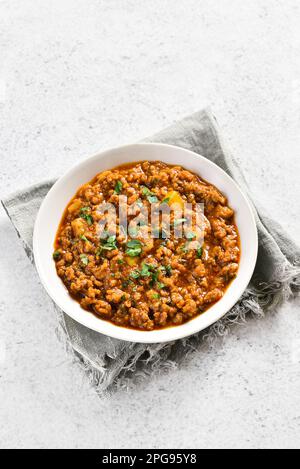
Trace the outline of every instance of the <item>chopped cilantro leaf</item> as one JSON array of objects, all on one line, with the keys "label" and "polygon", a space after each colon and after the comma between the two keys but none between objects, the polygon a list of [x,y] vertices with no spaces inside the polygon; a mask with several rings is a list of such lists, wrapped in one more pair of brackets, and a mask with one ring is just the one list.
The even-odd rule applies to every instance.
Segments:
[{"label": "chopped cilantro leaf", "polygon": [[88,212],[91,210],[90,207],[82,207],[80,211],[80,217],[86,220],[89,226],[93,224],[93,218]]},{"label": "chopped cilantro leaf", "polygon": [[149,267],[145,264],[143,264],[142,267],[141,272],[141,276],[146,277],[150,276],[150,274]]},{"label": "chopped cilantro leaf", "polygon": [[110,235],[112,236],[108,236],[108,238],[104,240],[102,240],[101,244],[98,249],[96,255],[101,255],[103,250],[111,251],[117,249],[116,240],[116,236],[114,235]]},{"label": "chopped cilantro leaf", "polygon": [[138,247],[136,248],[127,249],[125,252],[129,257],[136,257],[140,255],[141,253],[141,248]]},{"label": "chopped cilantro leaf", "polygon": [[87,266],[89,262],[89,260],[87,256],[88,255],[82,254],[80,256],[81,261],[83,265]]},{"label": "chopped cilantro leaf", "polygon": [[157,293],[154,293],[152,296],[153,299],[159,299],[160,297],[161,296]]},{"label": "chopped cilantro leaf", "polygon": [[164,204],[162,203],[166,203],[166,204],[170,201],[170,197],[167,197],[163,199],[161,203]]},{"label": "chopped cilantro leaf", "polygon": [[140,276],[141,275],[139,271],[138,270],[134,270],[136,271],[132,271],[130,274],[130,278],[131,277],[135,279],[138,279]]},{"label": "chopped cilantro leaf", "polygon": [[197,257],[200,258],[202,257],[202,250],[203,252],[202,247],[201,247],[197,249]]},{"label": "chopped cilantro leaf", "polygon": [[116,183],[114,190],[114,191],[116,194],[120,194],[122,190],[123,186],[122,182],[119,179]]},{"label": "chopped cilantro leaf", "polygon": [[61,252],[59,250],[55,250],[53,254],[53,259],[56,260],[60,259],[61,255]]},{"label": "chopped cilantro leaf", "polygon": [[149,189],[145,186],[142,186],[142,194],[146,196],[149,203],[157,203],[158,201],[158,199],[154,193]]},{"label": "chopped cilantro leaf", "polygon": [[150,202],[148,203],[156,203],[158,202],[158,198],[154,195],[150,195],[146,197],[148,198],[146,199]]},{"label": "chopped cilantro leaf", "polygon": [[152,195],[152,193],[146,186],[142,186],[142,194],[148,196],[148,195]]},{"label": "chopped cilantro leaf", "polygon": [[140,255],[142,251],[142,245],[141,241],[137,240],[130,240],[126,245],[126,252],[125,250],[126,255],[130,256],[131,257],[135,257]]}]

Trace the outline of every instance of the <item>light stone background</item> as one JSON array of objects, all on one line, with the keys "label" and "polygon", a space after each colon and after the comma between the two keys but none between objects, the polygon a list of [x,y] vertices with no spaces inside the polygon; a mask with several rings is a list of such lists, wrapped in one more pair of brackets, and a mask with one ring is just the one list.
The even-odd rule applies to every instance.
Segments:
[{"label": "light stone background", "polygon": [[[280,219],[290,233],[299,241],[300,107],[300,0],[44,0],[0,0],[0,118],[1,196],[46,178],[59,176],[76,162],[104,148],[135,141],[208,104],[212,106],[227,139],[252,185],[268,210]],[[56,321],[51,305],[2,208],[0,218],[1,255],[0,314],[0,447],[184,448],[239,447],[300,447],[300,328],[299,301],[286,305],[262,320],[252,320],[245,326],[235,327],[229,335],[196,353],[182,368],[138,385],[129,391],[119,391],[106,401],[101,401],[90,387],[83,372],[73,363],[55,336]]]}]

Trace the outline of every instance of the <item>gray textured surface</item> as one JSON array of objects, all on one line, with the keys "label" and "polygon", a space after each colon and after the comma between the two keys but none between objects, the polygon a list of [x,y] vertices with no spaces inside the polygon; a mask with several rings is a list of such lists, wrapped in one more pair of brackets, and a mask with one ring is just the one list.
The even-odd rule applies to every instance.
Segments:
[{"label": "gray textured surface", "polygon": [[[300,293],[300,249],[281,225],[271,218],[265,216],[262,209],[253,205],[253,209],[256,221],[258,237],[258,249],[257,260],[252,280],[240,298],[225,316],[203,332],[170,344],[148,344],[124,342],[92,331],[65,315],[57,307],[57,321],[65,333],[66,347],[74,350],[81,358],[82,366],[91,379],[89,380],[101,397],[116,388],[134,386],[136,375],[146,374],[149,380],[158,372],[168,369],[178,367],[191,351],[197,351],[203,342],[203,334],[208,341],[217,336],[224,336],[235,323],[242,323],[250,313],[260,318],[286,300],[294,298]],[[147,141],[177,145],[200,154],[216,164],[233,177],[243,191],[254,201],[256,197],[256,185],[252,186],[250,192],[241,169],[230,153],[224,147],[217,122],[211,113],[206,109],[192,114],[150,137]],[[17,233],[29,258],[33,263],[32,242],[34,224],[40,205],[53,184],[53,181],[42,182],[15,192],[1,202]],[[140,359],[146,353],[149,357],[146,362]]]},{"label": "gray textured surface", "polygon": [[[1,196],[46,177],[58,176],[76,161],[103,148],[140,139],[179,117],[210,103],[231,146],[250,182],[255,181],[258,187],[257,196],[282,219],[287,229],[299,240],[299,177],[300,65],[299,4],[296,0],[274,1],[267,0],[179,1],[120,1],[46,0],[40,5],[32,0],[16,1],[0,1],[0,118]],[[51,306],[5,215],[0,213],[0,237],[6,241],[1,257],[0,310],[0,446],[70,447],[299,447],[300,421],[300,330],[299,301],[285,306],[269,317],[234,329],[229,336],[206,347],[182,368],[143,384],[128,392],[119,392],[107,401],[100,402],[54,336],[55,320]]]}]

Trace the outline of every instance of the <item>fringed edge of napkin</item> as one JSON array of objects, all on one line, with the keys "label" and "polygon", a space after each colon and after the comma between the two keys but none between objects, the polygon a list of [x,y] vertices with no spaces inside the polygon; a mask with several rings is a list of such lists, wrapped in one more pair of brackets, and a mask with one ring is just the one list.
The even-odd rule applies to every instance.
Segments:
[{"label": "fringed edge of napkin", "polygon": [[[143,344],[133,344],[122,357],[122,370],[119,374],[119,367],[116,367],[113,383],[107,388],[105,368],[97,370],[88,358],[78,353],[71,345],[65,325],[62,312],[56,308],[59,320],[59,325],[56,330],[58,339],[63,344],[66,351],[87,375],[90,383],[101,397],[109,397],[114,389],[130,389],[133,385],[132,375],[135,373],[134,383],[141,382],[154,373],[161,374],[178,367],[180,363],[195,352],[204,342],[211,343],[215,337],[224,337],[235,325],[244,325],[253,317],[261,318],[271,309],[278,307],[282,303],[299,295],[300,289],[300,262],[299,260],[293,265],[288,262],[278,269],[277,276],[278,280],[269,283],[256,281],[254,277],[248,287],[240,299],[226,315],[207,329],[189,337],[178,341],[153,345],[148,348]],[[110,357],[116,360],[119,366],[120,356]],[[185,353],[181,357],[181,352],[184,347]],[[178,346],[180,342],[182,347]]]}]

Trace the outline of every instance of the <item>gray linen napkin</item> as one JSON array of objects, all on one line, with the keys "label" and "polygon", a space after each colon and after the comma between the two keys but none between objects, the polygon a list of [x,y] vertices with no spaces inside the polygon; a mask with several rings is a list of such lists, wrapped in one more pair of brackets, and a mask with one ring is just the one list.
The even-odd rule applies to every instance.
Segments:
[{"label": "gray linen napkin", "polygon": [[[131,377],[149,375],[155,371],[175,366],[185,357],[199,346],[205,336],[211,338],[216,334],[221,336],[227,331],[230,324],[245,320],[246,314],[251,312],[257,315],[263,315],[267,308],[273,307],[283,300],[292,297],[300,292],[300,249],[288,236],[279,225],[265,214],[252,197],[244,177],[230,153],[225,148],[215,119],[209,110],[205,109],[183,119],[145,141],[168,143],[188,149],[204,156],[218,165],[234,178],[253,203],[259,235],[259,245],[258,260],[253,277],[246,291],[238,302],[225,317],[205,331],[189,338],[166,344],[142,344],[126,342],[104,336],[90,330],[76,322],[61,311],[54,305],[65,340],[68,347],[89,375],[98,392],[102,394],[116,385],[125,387]],[[2,202],[5,209],[23,243],[26,252],[33,263],[32,246],[32,236],[34,223],[39,206],[50,188],[55,181],[47,181],[13,194]]]}]

